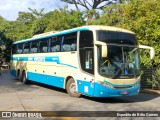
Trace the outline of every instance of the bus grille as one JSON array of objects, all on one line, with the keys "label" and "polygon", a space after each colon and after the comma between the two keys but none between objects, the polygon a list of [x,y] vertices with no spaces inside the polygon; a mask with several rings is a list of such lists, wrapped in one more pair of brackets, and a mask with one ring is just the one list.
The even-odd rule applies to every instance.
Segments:
[{"label": "bus grille", "polygon": [[127,89],[132,87],[134,86],[114,86],[115,89]]}]

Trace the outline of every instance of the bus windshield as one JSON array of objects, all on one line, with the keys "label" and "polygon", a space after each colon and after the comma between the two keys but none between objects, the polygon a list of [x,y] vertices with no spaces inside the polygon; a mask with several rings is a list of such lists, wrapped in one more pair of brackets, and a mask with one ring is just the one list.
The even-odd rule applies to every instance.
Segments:
[{"label": "bus windshield", "polygon": [[[117,38],[116,40],[116,35],[114,32],[114,36],[112,41],[112,35],[113,34],[109,35],[108,31],[107,33],[109,36],[109,37],[105,34],[104,30],[103,33],[99,34],[98,38],[101,38],[98,40],[107,43],[107,47],[108,51],[107,57],[102,57],[101,52],[101,46],[98,46],[98,58],[99,74],[101,74],[103,76],[115,79],[135,78],[139,76],[140,74],[140,66],[139,59],[138,50],[136,47],[136,40],[133,34],[122,33],[122,35],[119,34],[121,33],[118,33]],[[121,42],[114,42],[116,41],[123,41]],[[118,37],[121,36],[123,37]],[[106,35],[106,39],[105,37]],[[101,36],[102,35],[104,36]]]}]

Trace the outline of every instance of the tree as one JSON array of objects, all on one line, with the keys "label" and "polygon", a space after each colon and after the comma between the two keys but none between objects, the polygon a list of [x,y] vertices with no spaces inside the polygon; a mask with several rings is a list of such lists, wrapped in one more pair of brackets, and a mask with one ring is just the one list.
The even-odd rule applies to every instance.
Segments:
[{"label": "tree", "polygon": [[44,8],[40,9],[39,13],[36,9],[28,8],[36,18],[40,18],[43,17]]},{"label": "tree", "polygon": [[22,22],[20,23],[26,24],[31,22],[35,20],[36,19],[34,15],[32,13],[26,12],[20,12],[18,13],[19,15],[17,19],[17,21]]},{"label": "tree", "polygon": [[82,20],[81,19],[82,13],[80,11],[72,10],[68,10],[68,9],[66,6],[65,8],[57,10],[52,11],[44,15],[45,16],[41,19],[46,19],[44,20],[48,22],[46,24],[47,26],[45,30],[45,32],[52,31],[58,31],[68,29],[74,28],[80,26],[84,25],[83,24]]},{"label": "tree", "polygon": [[87,0],[62,0],[60,1],[65,2],[70,4],[74,4],[77,10],[79,10],[78,4],[79,5],[83,7],[88,10],[93,9],[102,9],[106,6],[112,4],[118,3],[118,2],[122,3],[124,0],[89,0],[91,1]]},{"label": "tree", "polygon": [[37,19],[34,23],[32,27],[32,35],[41,34],[39,33],[44,33],[45,30],[47,26],[48,22],[48,20],[44,18],[40,18],[42,19]]}]

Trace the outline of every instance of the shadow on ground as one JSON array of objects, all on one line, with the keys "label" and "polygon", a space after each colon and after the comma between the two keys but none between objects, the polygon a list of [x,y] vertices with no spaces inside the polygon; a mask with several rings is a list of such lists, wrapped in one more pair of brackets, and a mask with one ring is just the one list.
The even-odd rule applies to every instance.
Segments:
[{"label": "shadow on ground", "polygon": [[[0,87],[7,88],[7,87],[11,87],[11,86],[16,89],[14,90],[22,91],[27,89],[27,91],[32,91],[34,89],[38,89],[38,87],[34,87],[37,86],[38,86],[53,90],[59,92],[65,93],[67,94],[66,90],[59,88],[47,85],[40,83],[34,82],[30,82],[30,84],[25,85],[17,80],[16,78],[9,75],[9,71],[3,71],[5,70],[1,71],[2,75],[0,77],[1,81],[0,79]],[[133,96],[114,97],[106,98],[95,98],[82,95],[81,98],[82,98],[96,102],[103,103],[124,103],[143,102],[148,101],[154,99],[158,97],[160,97],[160,95],[152,94],[140,93],[140,94]],[[7,78],[7,81],[5,81],[5,78]],[[34,84],[35,86],[33,86]],[[11,85],[8,85],[9,84]]]}]

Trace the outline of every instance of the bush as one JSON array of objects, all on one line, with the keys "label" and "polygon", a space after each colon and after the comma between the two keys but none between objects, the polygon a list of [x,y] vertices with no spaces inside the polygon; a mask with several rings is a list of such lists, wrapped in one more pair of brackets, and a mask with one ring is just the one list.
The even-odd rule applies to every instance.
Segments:
[{"label": "bush", "polygon": [[153,72],[152,82],[151,83],[153,88],[156,89],[160,89],[160,67],[158,67],[154,69]]}]

